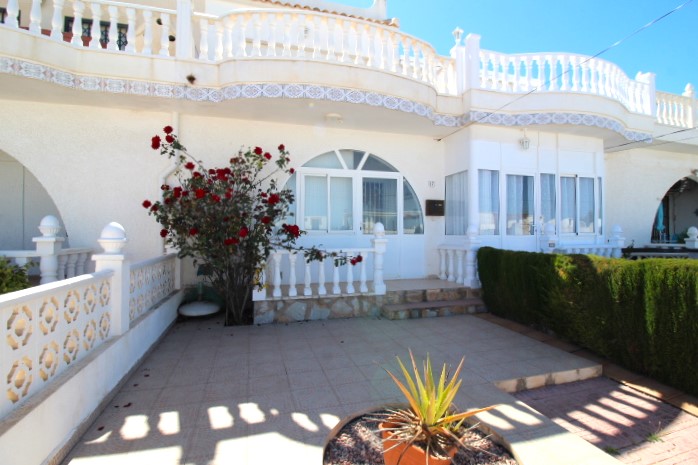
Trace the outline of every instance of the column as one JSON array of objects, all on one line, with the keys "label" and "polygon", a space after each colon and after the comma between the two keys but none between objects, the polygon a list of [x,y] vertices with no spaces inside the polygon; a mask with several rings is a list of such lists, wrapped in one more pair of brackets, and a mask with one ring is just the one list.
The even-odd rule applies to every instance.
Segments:
[{"label": "column", "polygon": [[95,255],[91,258],[95,261],[95,271],[112,270],[114,274],[111,283],[111,326],[115,336],[126,333],[130,327],[129,303],[130,289],[130,265],[122,251],[127,241],[125,229],[118,223],[112,222],[103,228],[98,242],[105,252]]}]

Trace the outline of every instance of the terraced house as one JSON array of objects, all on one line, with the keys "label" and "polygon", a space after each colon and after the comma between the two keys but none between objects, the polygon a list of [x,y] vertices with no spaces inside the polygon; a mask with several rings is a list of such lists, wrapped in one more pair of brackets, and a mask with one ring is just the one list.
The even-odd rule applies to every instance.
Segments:
[{"label": "terraced house", "polygon": [[[353,271],[307,264],[284,252],[271,256],[266,289],[256,295],[259,323],[285,319],[328,318],[340,310],[307,309],[300,313],[287,305],[303,296],[385,294],[384,280],[435,277],[478,288],[474,251],[484,245],[523,250],[571,250],[618,255],[623,246],[678,241],[698,220],[698,141],[681,137],[681,131],[695,128],[698,109],[694,88],[688,83],[683,96],[658,92],[652,72],[631,77],[612,62],[575,54],[538,52],[510,55],[480,48],[480,36],[455,29],[450,56],[440,56],[429,43],[402,32],[396,19],[388,18],[386,0],[364,9],[318,0],[187,0],[126,3],[109,0],[0,0],[0,249],[13,258],[52,257],[41,264],[45,282],[93,271],[35,295],[27,291],[20,304],[0,301],[6,344],[1,350],[3,395],[0,412],[7,419],[0,438],[3,452],[41,420],[81,376],[100,376],[100,385],[83,395],[88,401],[75,406],[73,427],[51,428],[44,448],[32,448],[29,464],[57,456],[71,435],[173,320],[181,289],[196,278],[164,252],[158,226],[139,205],[146,198],[156,198],[177,165],[149,149],[150,138],[165,125],[171,125],[190,152],[210,165],[223,164],[242,146],[275,147],[282,142],[290,150],[295,173],[279,181],[296,194],[292,221],[308,232],[301,244],[364,253],[366,260]],[[55,380],[81,362],[86,368],[68,379]],[[44,411],[16,409],[40,401]]]}]

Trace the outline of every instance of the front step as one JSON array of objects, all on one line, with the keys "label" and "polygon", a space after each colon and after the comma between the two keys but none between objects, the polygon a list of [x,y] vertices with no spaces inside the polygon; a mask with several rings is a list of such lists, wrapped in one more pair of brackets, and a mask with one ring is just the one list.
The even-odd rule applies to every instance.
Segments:
[{"label": "front step", "polygon": [[429,301],[395,304],[389,304],[383,305],[381,313],[383,317],[393,320],[397,320],[457,315],[469,313],[480,313],[486,311],[483,301],[478,298],[465,298],[467,299],[451,300]]}]

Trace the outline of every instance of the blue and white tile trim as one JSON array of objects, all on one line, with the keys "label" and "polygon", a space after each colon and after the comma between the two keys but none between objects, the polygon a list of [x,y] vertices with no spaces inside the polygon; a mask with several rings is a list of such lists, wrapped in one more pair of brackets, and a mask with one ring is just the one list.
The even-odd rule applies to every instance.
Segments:
[{"label": "blue and white tile trim", "polygon": [[410,100],[388,95],[346,88],[304,84],[259,83],[230,85],[220,89],[111,78],[87,75],[78,75],[35,63],[0,56],[0,73],[35,79],[78,90],[125,94],[202,102],[219,102],[238,99],[253,99],[258,98],[322,100],[366,105],[414,114],[428,119],[436,126],[461,127],[468,124],[481,123],[507,127],[542,125],[573,125],[603,128],[616,132],[630,141],[652,142],[651,134],[627,130],[617,120],[595,115],[562,112],[511,114],[474,111],[458,116],[436,113],[432,107]]}]

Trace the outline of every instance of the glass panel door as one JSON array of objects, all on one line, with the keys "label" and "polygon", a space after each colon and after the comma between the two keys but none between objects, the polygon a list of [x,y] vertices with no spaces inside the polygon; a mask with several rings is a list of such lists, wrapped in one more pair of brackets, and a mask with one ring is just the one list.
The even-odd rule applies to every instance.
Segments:
[{"label": "glass panel door", "polygon": [[354,229],[353,220],[353,197],[352,188],[353,180],[349,177],[330,177],[330,191],[329,195],[330,209],[330,231],[350,231]]},{"label": "glass panel door", "polygon": [[534,176],[512,175],[507,175],[507,205],[506,228],[506,234],[520,236],[533,234],[534,210],[534,193],[533,186]]},{"label": "glass panel door", "polygon": [[362,179],[363,205],[363,210],[362,229],[364,234],[372,234],[375,223],[380,222],[384,225],[386,234],[397,234],[398,228],[398,199],[397,192],[398,180],[394,179],[374,178],[366,177]]},{"label": "glass panel door", "polygon": [[310,231],[327,231],[328,204],[327,185],[327,176],[318,176],[306,175],[304,178],[304,220],[303,229]]}]

